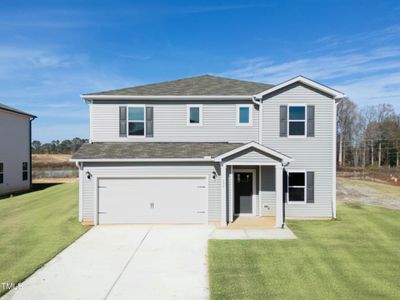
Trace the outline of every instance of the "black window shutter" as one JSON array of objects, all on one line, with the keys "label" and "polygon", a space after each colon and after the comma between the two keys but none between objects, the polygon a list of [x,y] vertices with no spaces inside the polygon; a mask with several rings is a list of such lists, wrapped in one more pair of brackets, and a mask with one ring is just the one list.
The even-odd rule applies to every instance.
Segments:
[{"label": "black window shutter", "polygon": [[287,137],[287,106],[285,105],[281,105],[280,108],[280,137]]},{"label": "black window shutter", "polygon": [[307,172],[307,203],[314,203],[314,172]]},{"label": "black window shutter", "polygon": [[125,106],[120,106],[119,109],[119,136],[122,137],[126,137],[127,135],[127,107]]},{"label": "black window shutter", "polygon": [[146,107],[146,137],[152,137],[154,136],[153,129],[153,107],[147,106]]},{"label": "black window shutter", "polygon": [[307,136],[310,137],[314,137],[315,135],[315,107],[314,105],[311,105],[307,106]]}]

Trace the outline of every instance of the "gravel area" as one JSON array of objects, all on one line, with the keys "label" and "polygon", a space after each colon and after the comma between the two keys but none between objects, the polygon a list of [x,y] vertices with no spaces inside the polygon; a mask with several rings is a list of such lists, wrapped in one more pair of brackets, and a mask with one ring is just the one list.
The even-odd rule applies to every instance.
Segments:
[{"label": "gravel area", "polygon": [[393,209],[400,209],[400,187],[386,184],[382,183],[371,182],[363,180],[345,178],[337,177],[337,202],[360,202],[364,204],[379,206],[388,208]]}]

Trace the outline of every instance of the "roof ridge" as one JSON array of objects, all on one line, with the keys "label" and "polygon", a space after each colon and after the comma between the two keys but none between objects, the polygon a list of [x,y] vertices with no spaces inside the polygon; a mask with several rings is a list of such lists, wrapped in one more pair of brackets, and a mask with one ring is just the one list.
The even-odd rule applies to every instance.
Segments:
[{"label": "roof ridge", "polygon": [[[145,84],[124,88],[115,89],[104,91],[84,94],[84,96],[93,95],[124,95],[128,94],[135,95],[171,95],[176,96],[181,95],[186,96],[193,95],[198,96],[205,95],[238,95],[251,95],[263,91],[272,87],[273,85],[265,83],[251,81],[231,78],[210,74],[203,74],[200,75],[188,77],[165,81]],[[233,91],[229,94],[228,90],[232,90]]]},{"label": "roof ridge", "polygon": [[9,106],[2,103],[0,103],[0,109],[12,112],[19,114],[25,115],[33,118],[37,118],[36,116],[31,114],[15,108]]}]

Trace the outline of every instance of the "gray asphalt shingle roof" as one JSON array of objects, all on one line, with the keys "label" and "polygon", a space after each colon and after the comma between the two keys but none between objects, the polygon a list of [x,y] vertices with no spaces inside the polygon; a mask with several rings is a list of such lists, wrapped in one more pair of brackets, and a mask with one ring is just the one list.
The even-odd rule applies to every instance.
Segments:
[{"label": "gray asphalt shingle roof", "polygon": [[37,117],[33,115],[17,109],[11,107],[0,103],[0,109],[3,110],[4,110],[20,114],[28,116],[35,118]]},{"label": "gray asphalt shingle roof", "polygon": [[118,95],[141,96],[147,96],[151,95],[156,96],[221,96],[235,95],[242,96],[253,95],[262,92],[274,86],[269,84],[239,80],[208,75],[199,76],[193,77],[170,81],[145,85],[113,90],[86,94],[87,95]]},{"label": "gray asphalt shingle roof", "polygon": [[179,158],[202,158],[206,156],[213,158],[243,145],[242,143],[208,142],[190,142],[186,143],[182,142],[163,142],[113,143],[100,142],[98,143],[87,143],[82,145],[79,150],[72,155],[72,159],[78,160],[81,159],[139,159],[166,158],[170,159]]}]

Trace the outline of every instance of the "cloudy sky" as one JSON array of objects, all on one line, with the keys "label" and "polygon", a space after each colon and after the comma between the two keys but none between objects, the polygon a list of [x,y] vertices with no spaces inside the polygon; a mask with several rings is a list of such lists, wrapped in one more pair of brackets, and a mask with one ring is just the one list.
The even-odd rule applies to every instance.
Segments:
[{"label": "cloudy sky", "polygon": [[88,111],[79,94],[193,76],[205,73],[275,84],[300,74],[343,91],[361,106],[385,102],[392,103],[400,113],[400,1],[305,0],[301,1],[162,1],[35,1],[1,0],[0,5],[0,102],[40,116],[34,123],[34,138],[44,142],[59,139],[88,136]]}]

